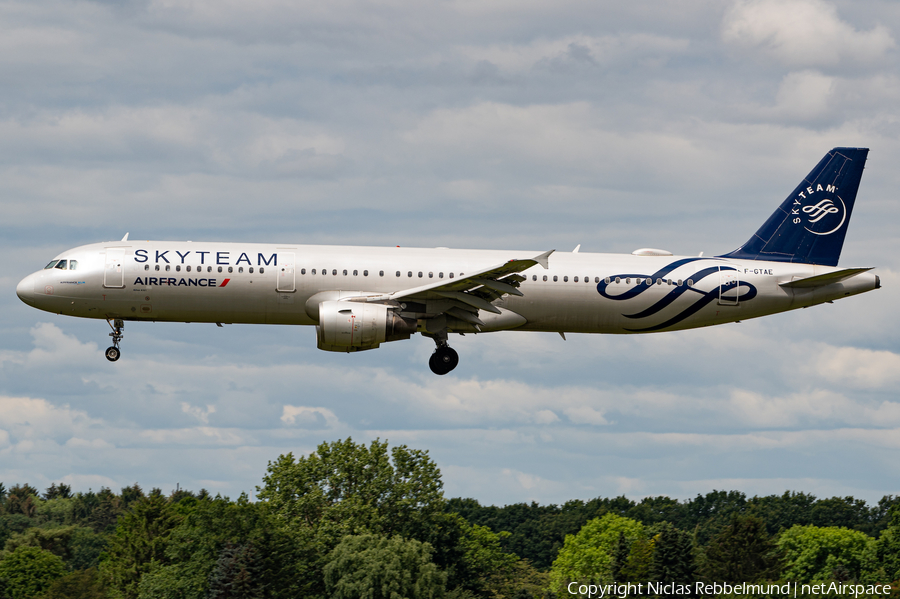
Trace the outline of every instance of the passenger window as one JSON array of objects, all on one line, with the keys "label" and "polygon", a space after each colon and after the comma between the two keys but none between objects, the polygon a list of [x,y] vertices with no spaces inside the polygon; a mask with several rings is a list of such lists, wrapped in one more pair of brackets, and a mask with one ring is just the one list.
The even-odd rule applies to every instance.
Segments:
[{"label": "passenger window", "polygon": [[401,276],[401,272],[400,271],[396,271],[396,277],[400,277]]},{"label": "passenger window", "polygon": [[208,266],[207,268],[207,272],[211,273],[212,271],[212,266]]},{"label": "passenger window", "polygon": [[595,275],[594,281],[595,283],[599,283],[600,281],[599,277],[596,277]]},{"label": "passenger window", "polygon": [[553,277],[553,281],[556,282],[558,282],[558,276],[554,275]]},{"label": "passenger window", "polygon": [[563,282],[568,282],[568,276],[564,276],[563,280],[565,281]]},{"label": "passenger window", "polygon": [[537,281],[537,275],[533,275],[533,279],[531,280],[536,281]]},{"label": "passenger window", "polygon": [[418,272],[418,277],[421,278],[423,277],[423,272],[421,271]]},{"label": "passenger window", "polygon": [[191,272],[191,267],[189,264],[186,268],[187,273],[188,272]]},{"label": "passenger window", "polygon": [[300,272],[301,272],[301,275],[305,275],[306,273],[306,269],[304,268],[302,268]]},{"label": "passenger window", "polygon": [[321,272],[323,275],[327,275],[327,269],[322,269]]},{"label": "passenger window", "polygon": [[332,275],[335,276],[337,275],[337,269],[333,269],[332,271]]},{"label": "passenger window", "polygon": [[358,276],[358,270],[354,270],[353,272],[353,276]]},{"label": "passenger window", "polygon": [[661,277],[656,279],[656,284],[659,285],[663,284],[662,283]]},{"label": "passenger window", "polygon": [[576,276],[573,278],[573,282],[579,282],[579,278],[580,277]]},{"label": "passenger window", "polygon": [[180,272],[181,268],[181,266],[180,265],[176,265],[176,272]]},{"label": "passenger window", "polygon": [[243,267],[239,267],[238,269],[238,273],[243,273]]},{"label": "passenger window", "polygon": [[145,271],[149,270],[149,264],[146,264],[145,267]]},{"label": "passenger window", "polygon": [[154,267],[155,272],[156,271],[159,271],[160,269],[159,263],[158,265],[157,263]]},{"label": "passenger window", "polygon": [[316,274],[316,269],[311,269],[311,274],[314,275]]},{"label": "passenger window", "polygon": [[590,283],[590,278],[588,277],[584,277],[584,282],[586,283]]},{"label": "passenger window", "polygon": [[228,273],[233,273],[233,267],[229,266],[228,269]]},{"label": "passenger window", "polygon": [[620,277],[616,277],[615,279],[615,283],[617,284],[621,283],[621,281]]},{"label": "passenger window", "polygon": [[438,278],[442,279],[444,275],[443,272],[439,272]]},{"label": "passenger window", "polygon": [[[262,274],[264,274],[264,268],[262,267],[259,268],[259,273]],[[252,269],[251,270],[252,272]]]},{"label": "passenger window", "polygon": [[677,286],[682,286],[683,282],[683,280],[682,279],[678,279],[677,282]]},{"label": "passenger window", "polygon": [[170,271],[171,267],[171,265],[167,264],[165,268],[166,273],[167,272]]},{"label": "passenger window", "polygon": [[67,266],[67,261],[65,260],[60,260],[56,265],[54,268],[58,269],[65,270]]},{"label": "passenger window", "polygon": [[630,284],[631,281],[630,278],[626,278],[626,284]]},{"label": "passenger window", "polygon": [[75,260],[70,260],[69,263],[69,270],[76,270],[78,262]]},{"label": "passenger window", "polygon": [[544,282],[548,281],[548,279],[547,275],[545,275],[543,276],[543,280]]},{"label": "passenger window", "polygon": [[347,276],[348,275],[348,271],[345,269],[342,271],[343,275],[343,276]]},{"label": "passenger window", "polygon": [[218,268],[218,272],[221,273],[223,272],[223,269],[220,265]]},{"label": "passenger window", "polygon": [[609,285],[611,283],[611,279],[610,277],[606,277],[604,280],[605,284]]},{"label": "passenger window", "polygon": [[412,277],[413,275],[412,271],[409,271],[408,273],[408,277]]},{"label": "passenger window", "polygon": [[49,263],[48,264],[44,269],[51,269],[56,265],[58,261],[54,260]]},{"label": "passenger window", "polygon": [[452,279],[454,278],[454,273],[450,272],[452,273],[449,273],[449,278]]},{"label": "passenger window", "polygon": [[249,267],[248,270],[248,271],[251,275],[254,271],[254,268],[253,267]]},{"label": "passenger window", "polygon": [[687,282],[687,285],[690,287],[692,287],[694,284],[693,280],[689,279]]},{"label": "passenger window", "polygon": [[367,277],[369,273],[368,269],[363,271],[363,276]]},{"label": "passenger window", "polygon": [[433,278],[433,272],[429,272],[428,274],[428,278]]},{"label": "passenger window", "polygon": [[384,271],[382,270],[380,271],[379,272],[379,276],[383,277],[384,275]]}]

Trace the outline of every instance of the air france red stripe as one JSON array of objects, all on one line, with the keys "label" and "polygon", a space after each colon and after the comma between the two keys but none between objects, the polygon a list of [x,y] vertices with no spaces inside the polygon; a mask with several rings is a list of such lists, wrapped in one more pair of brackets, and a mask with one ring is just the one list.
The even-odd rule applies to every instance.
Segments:
[{"label": "air france red stripe", "polygon": [[219,287],[225,287],[231,279],[227,278],[223,280],[223,281]]}]

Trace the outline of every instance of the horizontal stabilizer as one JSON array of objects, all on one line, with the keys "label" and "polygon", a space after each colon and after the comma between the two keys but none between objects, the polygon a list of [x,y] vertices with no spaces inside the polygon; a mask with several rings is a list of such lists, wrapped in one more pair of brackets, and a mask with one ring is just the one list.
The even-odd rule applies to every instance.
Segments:
[{"label": "horizontal stabilizer", "polygon": [[845,280],[872,269],[872,267],[866,268],[856,268],[844,269],[821,275],[795,280],[780,284],[781,287],[788,288],[811,288],[823,286],[839,282]]}]

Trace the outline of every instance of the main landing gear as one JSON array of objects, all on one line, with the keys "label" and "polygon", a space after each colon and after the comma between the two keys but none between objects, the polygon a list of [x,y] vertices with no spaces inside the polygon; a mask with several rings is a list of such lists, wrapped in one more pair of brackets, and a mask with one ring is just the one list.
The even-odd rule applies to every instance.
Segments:
[{"label": "main landing gear", "polygon": [[432,372],[438,375],[444,375],[452,371],[458,365],[459,359],[457,352],[450,347],[445,340],[441,342],[436,340],[437,346],[429,361],[429,365]]},{"label": "main landing gear", "polygon": [[116,362],[120,357],[121,353],[119,348],[119,344],[123,337],[124,320],[116,319],[111,324],[108,318],[107,321],[113,331],[109,335],[112,339],[113,345],[106,350],[105,355],[110,362]]}]

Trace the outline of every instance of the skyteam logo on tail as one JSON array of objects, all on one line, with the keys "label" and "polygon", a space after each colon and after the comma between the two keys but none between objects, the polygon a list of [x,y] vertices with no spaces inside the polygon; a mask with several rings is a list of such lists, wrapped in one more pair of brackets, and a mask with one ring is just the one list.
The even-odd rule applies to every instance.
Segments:
[{"label": "skyteam logo on tail", "polygon": [[[805,230],[816,235],[829,235],[839,230],[845,224],[847,211],[845,203],[836,193],[837,187],[833,185],[823,186],[818,184],[814,187],[810,186],[804,191],[799,192],[793,203],[791,211],[794,225],[803,224]],[[825,198],[819,193],[829,194]]]}]

